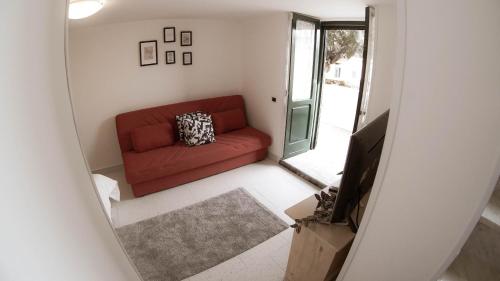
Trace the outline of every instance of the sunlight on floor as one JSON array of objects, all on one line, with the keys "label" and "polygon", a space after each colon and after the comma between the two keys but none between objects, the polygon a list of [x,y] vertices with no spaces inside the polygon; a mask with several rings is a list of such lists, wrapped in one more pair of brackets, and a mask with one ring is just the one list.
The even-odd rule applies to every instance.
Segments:
[{"label": "sunlight on floor", "polygon": [[319,136],[316,149],[307,152],[285,160],[286,163],[296,168],[306,175],[315,179],[325,185],[331,185],[342,176],[336,175],[343,170],[351,133],[337,127],[330,126],[327,128],[323,127],[322,130],[323,134]]}]

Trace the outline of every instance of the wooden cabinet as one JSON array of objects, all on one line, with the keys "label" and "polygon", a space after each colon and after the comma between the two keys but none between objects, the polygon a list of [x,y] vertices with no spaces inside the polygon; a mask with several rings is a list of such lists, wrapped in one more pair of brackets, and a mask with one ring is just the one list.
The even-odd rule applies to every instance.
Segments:
[{"label": "wooden cabinet", "polygon": [[[309,224],[309,227],[302,226],[300,233],[295,232],[293,237],[292,244],[286,271],[285,280],[290,281],[311,281],[334,280],[338,274],[346,258],[355,235],[348,226],[337,225]],[[293,206],[284,212],[293,219],[302,218],[312,214],[318,201],[312,196]]]}]

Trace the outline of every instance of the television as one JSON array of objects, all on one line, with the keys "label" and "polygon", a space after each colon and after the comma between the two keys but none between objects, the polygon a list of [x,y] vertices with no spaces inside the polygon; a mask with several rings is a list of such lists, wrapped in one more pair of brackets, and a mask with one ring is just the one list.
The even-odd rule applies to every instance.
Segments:
[{"label": "television", "polygon": [[389,109],[371,122],[351,136],[347,155],[342,177],[333,207],[332,223],[348,223],[353,232],[357,232],[358,225],[357,216],[355,220],[352,219],[351,213],[357,207],[360,200],[372,187],[375,177],[380,159],[384,141],[389,115]]}]

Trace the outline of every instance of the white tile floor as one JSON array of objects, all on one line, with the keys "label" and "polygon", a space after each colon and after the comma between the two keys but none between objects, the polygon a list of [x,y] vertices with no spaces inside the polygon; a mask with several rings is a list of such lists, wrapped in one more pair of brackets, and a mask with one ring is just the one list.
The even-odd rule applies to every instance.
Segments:
[{"label": "white tile floor", "polygon": [[[123,169],[104,174],[119,181],[122,198],[122,202],[113,202],[112,207],[113,224],[117,227],[133,223],[193,204],[240,187],[245,189],[274,213],[288,223],[294,222],[284,214],[284,210],[319,190],[314,186],[270,160],[265,160],[260,162],[252,164],[214,176],[173,188],[139,198],[133,198],[130,187],[125,181]],[[293,231],[288,229],[257,246],[227,261],[187,279],[191,281],[198,280],[283,280],[291,242]]]}]

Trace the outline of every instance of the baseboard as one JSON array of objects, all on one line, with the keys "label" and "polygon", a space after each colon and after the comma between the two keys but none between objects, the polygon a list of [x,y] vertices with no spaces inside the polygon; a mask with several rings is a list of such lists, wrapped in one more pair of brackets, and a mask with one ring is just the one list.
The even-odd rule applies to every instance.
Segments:
[{"label": "baseboard", "polygon": [[277,163],[279,163],[279,162],[281,159],[282,158],[270,152],[268,152],[268,154],[267,158]]},{"label": "baseboard", "polygon": [[123,169],[123,164],[119,164],[119,165],[112,166],[110,167],[93,170],[91,172],[94,174],[103,174],[115,172],[119,171]]}]

